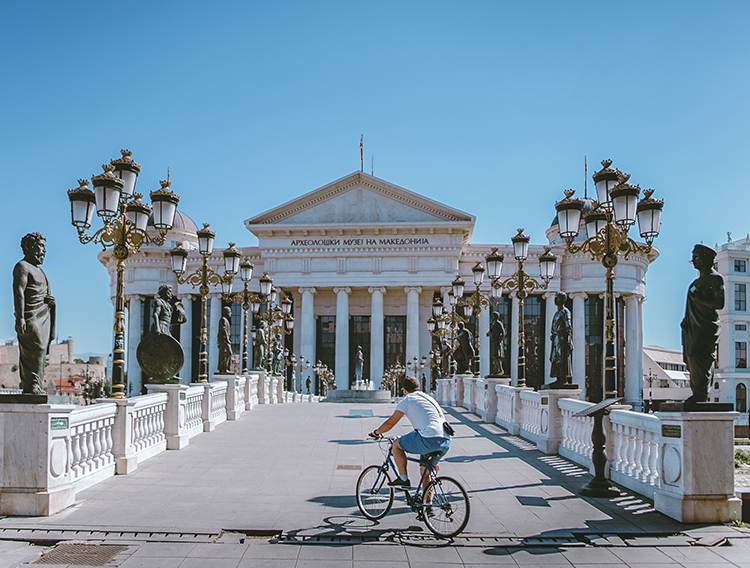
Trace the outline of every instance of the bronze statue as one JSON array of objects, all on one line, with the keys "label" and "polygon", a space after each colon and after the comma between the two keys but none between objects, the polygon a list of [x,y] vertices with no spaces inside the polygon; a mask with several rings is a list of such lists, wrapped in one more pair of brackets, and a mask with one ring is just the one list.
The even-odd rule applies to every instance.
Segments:
[{"label": "bronze statue", "polygon": [[13,290],[15,317],[15,328],[18,336],[20,387],[24,394],[44,395],[44,370],[49,347],[55,335],[55,319],[56,315],[55,298],[51,296],[49,283],[45,273],[40,267],[46,255],[46,238],[37,231],[24,236],[20,243],[25,257],[16,264],[13,270]]},{"label": "bronze statue", "polygon": [[475,354],[472,342],[472,335],[463,322],[459,322],[458,327],[458,332],[457,336],[458,344],[454,351],[454,357],[457,367],[457,373],[462,374],[471,373]]},{"label": "bronze statue", "polygon": [[228,305],[222,308],[222,318],[220,318],[218,335],[217,339],[219,352],[218,357],[218,374],[230,374],[232,360],[231,337],[231,309]]},{"label": "bronze statue", "polygon": [[506,332],[499,313],[492,311],[490,318],[490,329],[486,334],[490,339],[490,376],[496,377],[500,377],[504,375],[503,363],[504,355],[504,343]]},{"label": "bronze statue", "polygon": [[282,376],[283,368],[283,361],[284,357],[282,345],[280,340],[277,337],[273,342],[272,352],[273,356],[272,363],[272,374],[275,376]]},{"label": "bronze statue", "polygon": [[253,340],[253,366],[254,370],[266,370],[266,361],[265,322],[261,321],[255,332],[255,336]]},{"label": "bronze statue", "polygon": [[364,357],[363,352],[361,346],[357,346],[357,352],[355,358],[355,381],[359,382],[363,381],[362,380],[364,361]]},{"label": "bronze statue", "polygon": [[187,320],[183,304],[173,293],[171,285],[166,284],[159,287],[157,296],[154,302],[154,306],[153,319],[151,331],[156,333],[160,333],[172,336],[171,329],[171,325],[179,325],[185,323]]},{"label": "bronze statue", "polygon": [[685,402],[707,402],[709,389],[715,357],[715,352],[719,337],[719,311],[724,307],[725,299],[724,282],[722,276],[712,268],[716,254],[713,249],[698,243],[693,249],[692,263],[699,272],[699,277],[691,283],[687,296],[685,316],[681,323],[682,333],[683,357],[690,376],[691,395]]},{"label": "bronze statue", "polygon": [[566,293],[558,292],[555,297],[555,303],[557,307],[557,311],[553,317],[551,329],[551,348],[550,359],[551,363],[550,376],[556,379],[550,386],[555,387],[572,383],[572,353],[573,349],[572,332],[572,315],[565,305],[567,298]]}]

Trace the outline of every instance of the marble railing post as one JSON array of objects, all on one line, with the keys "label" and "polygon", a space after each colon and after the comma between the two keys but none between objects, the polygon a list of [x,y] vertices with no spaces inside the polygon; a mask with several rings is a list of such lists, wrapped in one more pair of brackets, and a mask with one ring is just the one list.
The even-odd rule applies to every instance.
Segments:
[{"label": "marble railing post", "polygon": [[485,407],[480,416],[484,422],[490,423],[494,423],[497,415],[497,405],[498,401],[495,386],[499,384],[510,385],[510,378],[487,378],[484,380],[485,386],[484,385],[486,400]]},{"label": "marble railing post", "polygon": [[186,391],[191,387],[183,384],[147,384],[148,393],[162,392],[166,392],[168,396],[164,419],[164,433],[166,437],[167,445],[167,450],[179,450],[185,447],[189,444],[189,437],[185,432],[186,410]]},{"label": "marble railing post", "polygon": [[380,389],[384,370],[384,317],[383,296],[386,292],[386,287],[371,287],[367,289],[371,295],[371,314],[370,323],[371,327],[370,364],[370,377],[373,382],[375,389]]},{"label": "marble railing post", "polygon": [[335,375],[336,386],[338,390],[348,390],[350,382],[349,371],[349,295],[352,289],[348,287],[337,287],[333,289],[337,297],[336,310],[335,359],[335,367],[334,371]]},{"label": "marble railing post", "polygon": [[115,457],[116,475],[126,475],[133,472],[137,469],[138,462],[132,438],[133,430],[133,408],[137,402],[135,396],[127,399],[114,399],[113,402],[118,406],[112,431],[113,453]]},{"label": "marble railing post", "polygon": [[540,435],[537,441],[537,448],[546,454],[558,454],[560,445],[564,436],[563,427],[563,416],[558,401],[563,398],[578,399],[580,395],[580,389],[549,389],[540,391],[541,397],[542,414],[541,421],[542,422]]},{"label": "marble railing post", "polygon": [[244,410],[244,400],[240,400],[240,394],[239,387],[241,378],[235,375],[228,375],[214,374],[213,379],[215,381],[223,381],[227,383],[226,398],[227,420],[237,420]]},{"label": "marble railing post", "polygon": [[71,413],[76,407],[65,405],[0,404],[0,438],[4,455],[14,457],[4,459],[0,468],[0,515],[37,516],[50,516],[74,504],[76,491],[72,483],[69,458]]}]

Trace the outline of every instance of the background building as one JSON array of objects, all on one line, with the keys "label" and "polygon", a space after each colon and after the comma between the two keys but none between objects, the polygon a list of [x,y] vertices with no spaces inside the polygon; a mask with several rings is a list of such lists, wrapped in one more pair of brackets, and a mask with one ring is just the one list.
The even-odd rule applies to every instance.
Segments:
[{"label": "background building", "polygon": [[[258,247],[237,247],[255,265],[252,289],[258,290],[257,278],[267,271],[279,288],[293,300],[294,332],[286,339],[289,350],[313,362],[320,360],[335,371],[337,388],[348,388],[354,377],[354,354],[361,345],[365,359],[363,376],[379,384],[383,371],[396,361],[403,363],[427,355],[433,344],[426,325],[435,295],[443,297],[445,306],[452,281],[459,273],[466,283],[466,295],[474,291],[471,268],[497,247],[505,257],[504,276],[517,271],[510,238],[516,234],[516,227],[497,227],[497,245],[470,242],[476,217],[362,172],[356,172],[245,221],[246,228],[258,238]],[[550,332],[556,291],[568,292],[574,330],[573,381],[586,390],[602,383],[603,372],[605,268],[587,254],[566,254],[555,220],[544,236],[558,259],[557,273],[547,289],[526,299],[524,313],[528,385],[538,387],[549,381]],[[178,285],[170,267],[169,249],[178,241],[192,251],[197,246],[196,224],[181,212],[163,247],[145,247],[126,261],[125,290],[128,305],[127,360],[129,396],[143,388],[135,352],[142,333],[150,328],[152,301],[160,284],[171,284],[185,306],[189,321],[173,332],[187,355],[181,378],[187,382],[197,379],[197,366],[200,298],[190,285]],[[642,386],[642,348],[641,313],[647,267],[659,254],[655,248],[649,255],[633,254],[618,263],[615,274],[618,389],[630,402],[639,403]],[[506,328],[505,372],[515,383],[519,320],[518,300],[505,294],[493,309],[498,312]],[[218,318],[222,305],[221,295],[213,289],[208,302],[209,372],[216,371]],[[480,334],[481,375],[489,375],[489,312],[484,310],[468,324],[473,335]],[[544,245],[531,245],[524,269],[533,276],[539,276],[538,258],[544,251]],[[233,304],[232,339],[237,353],[241,347],[241,307]],[[221,235],[217,235],[214,253],[208,264],[222,274]],[[114,295],[115,263],[109,250],[99,254],[110,273]],[[202,261],[197,251],[189,253],[188,271],[196,270]],[[481,291],[489,294],[490,280],[485,279]],[[555,212],[551,202],[545,211]]]}]

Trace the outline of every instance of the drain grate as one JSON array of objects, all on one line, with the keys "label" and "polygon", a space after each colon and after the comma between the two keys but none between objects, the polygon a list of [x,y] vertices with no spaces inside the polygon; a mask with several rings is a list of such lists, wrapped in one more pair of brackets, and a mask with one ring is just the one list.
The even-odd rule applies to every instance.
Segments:
[{"label": "drain grate", "polygon": [[52,550],[44,554],[41,558],[34,562],[34,564],[57,564],[79,566],[105,566],[110,565],[115,556],[127,550],[128,546],[89,544],[65,543],[57,546]]},{"label": "drain grate", "polygon": [[361,465],[356,465],[340,464],[338,465],[337,466],[337,470],[359,470],[363,469]]}]

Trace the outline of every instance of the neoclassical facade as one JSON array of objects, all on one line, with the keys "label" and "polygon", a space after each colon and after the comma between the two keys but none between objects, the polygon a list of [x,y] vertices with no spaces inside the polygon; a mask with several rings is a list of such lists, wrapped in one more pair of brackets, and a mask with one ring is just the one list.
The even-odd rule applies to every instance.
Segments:
[{"label": "neoclassical facade", "polygon": [[[451,281],[460,273],[466,284],[466,294],[474,291],[471,269],[496,247],[505,256],[504,277],[517,271],[510,241],[516,227],[498,227],[496,244],[471,243],[476,217],[362,172],[355,172],[246,221],[246,228],[258,238],[258,247],[237,247],[255,265],[251,289],[258,290],[257,278],[267,272],[276,286],[293,300],[294,332],[286,339],[290,351],[313,362],[320,360],[335,371],[337,388],[350,388],[357,350],[361,348],[365,359],[363,375],[378,384],[387,366],[421,359],[434,348],[427,326],[435,296],[442,297],[447,307]],[[586,254],[567,254],[554,221],[546,233],[546,243],[532,244],[523,269],[534,277],[539,275],[538,257],[548,245],[559,259],[556,273],[548,288],[526,298],[524,309],[528,384],[537,387],[549,381],[550,334],[556,291],[568,292],[574,332],[573,381],[583,387],[600,384],[603,373],[605,268]],[[145,247],[126,262],[125,287],[128,308],[127,363],[129,395],[138,394],[142,379],[135,353],[141,335],[149,326],[151,303],[160,284],[171,284],[185,305],[189,320],[174,332],[185,350],[186,362],[181,375],[187,383],[196,378],[200,298],[190,285],[178,285],[170,266],[169,250],[178,241],[191,250],[197,248],[196,225],[181,213],[164,247]],[[642,303],[645,293],[645,273],[658,254],[655,249],[647,256],[636,254],[620,260],[615,272],[618,366],[618,387],[629,402],[639,402],[642,385]],[[506,328],[504,371],[516,384],[519,319],[518,299],[505,293],[492,309],[498,312]],[[218,358],[216,339],[222,300],[219,290],[211,290],[208,305],[209,369],[215,372]],[[480,337],[480,374],[489,375],[489,313],[485,308],[467,327]],[[236,351],[241,349],[241,310],[236,303],[233,308],[232,336]],[[221,240],[217,240],[210,262],[215,271],[222,272]],[[112,275],[114,293],[114,263],[109,250],[99,256]],[[189,254],[188,271],[194,270],[202,263],[196,249]],[[480,290],[489,295],[490,281],[486,278]],[[243,286],[238,277],[235,290]],[[429,377],[429,366],[422,371]]]}]

